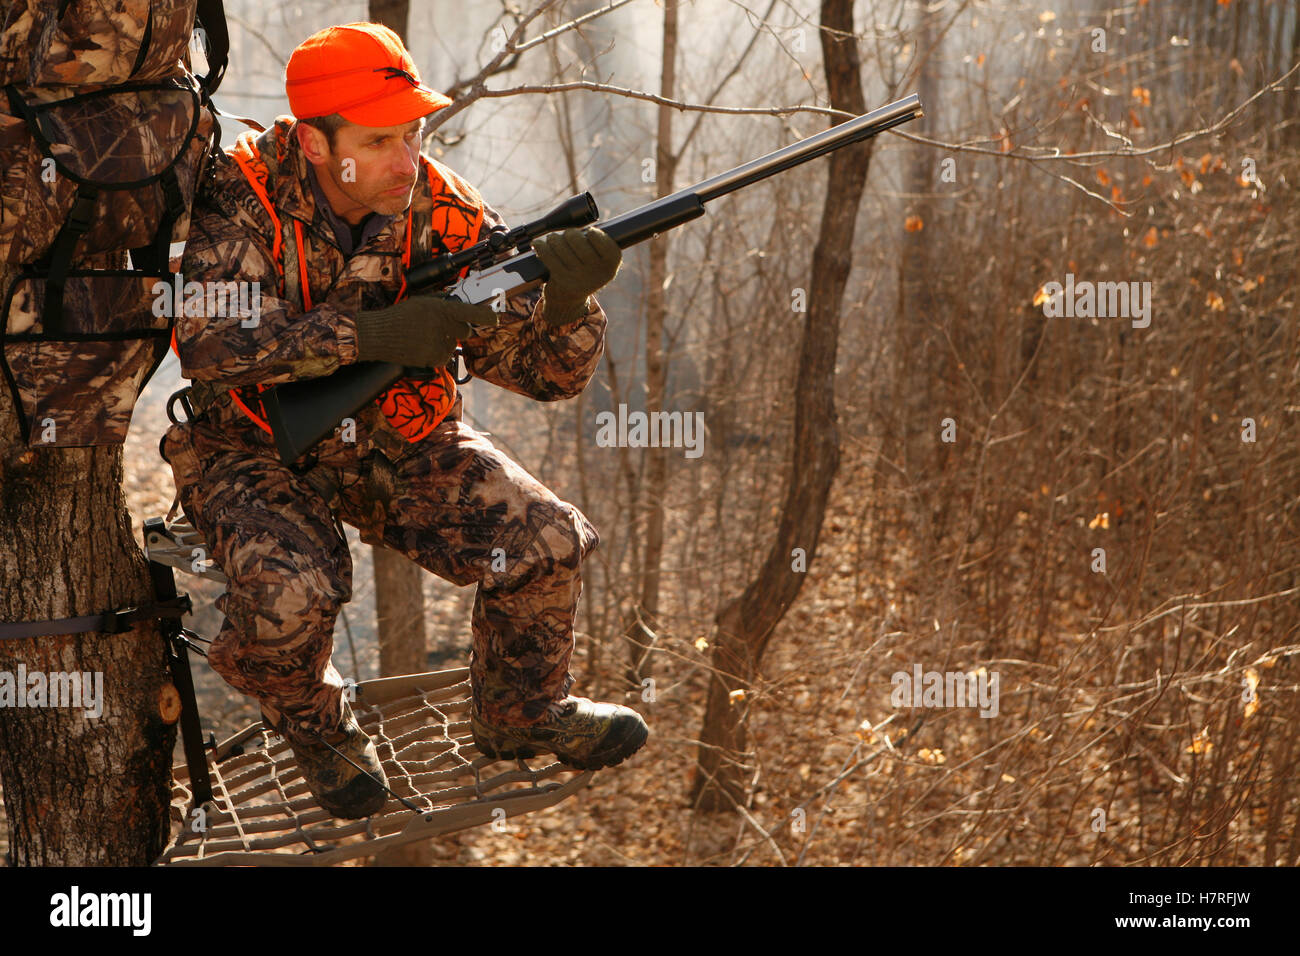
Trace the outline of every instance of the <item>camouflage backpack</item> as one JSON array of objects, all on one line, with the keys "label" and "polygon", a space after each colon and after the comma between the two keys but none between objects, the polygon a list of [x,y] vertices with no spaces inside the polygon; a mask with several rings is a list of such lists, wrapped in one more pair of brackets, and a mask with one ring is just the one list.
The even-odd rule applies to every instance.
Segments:
[{"label": "camouflage backpack", "polygon": [[[13,0],[0,24],[0,261],[20,268],[0,291],[0,367],[31,447],[105,445],[123,442],[136,398],[166,352],[171,327],[173,274],[170,247],[188,234],[190,205],[221,138],[210,98],[224,71],[228,44],[221,0]],[[199,79],[190,70],[190,46],[195,33],[209,41],[207,75]]]}]

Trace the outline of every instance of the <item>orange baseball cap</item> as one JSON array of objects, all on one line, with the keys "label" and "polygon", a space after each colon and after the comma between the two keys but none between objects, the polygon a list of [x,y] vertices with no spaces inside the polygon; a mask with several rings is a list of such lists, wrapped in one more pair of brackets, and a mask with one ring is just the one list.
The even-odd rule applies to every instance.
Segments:
[{"label": "orange baseball cap", "polygon": [[396,33],[379,23],[358,22],[326,28],[309,37],[293,51],[286,69],[286,88],[292,113],[300,120],[338,113],[345,119],[362,126],[383,127],[402,125],[453,103],[443,94],[422,85],[414,61]]}]

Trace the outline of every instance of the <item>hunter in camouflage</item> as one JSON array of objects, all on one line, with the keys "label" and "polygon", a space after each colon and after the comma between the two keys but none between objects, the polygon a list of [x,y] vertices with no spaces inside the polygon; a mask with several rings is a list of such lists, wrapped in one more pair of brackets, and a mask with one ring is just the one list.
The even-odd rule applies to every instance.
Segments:
[{"label": "hunter in camouflage", "polygon": [[[340,90],[310,86],[314,62],[339,66],[360,56],[379,88],[374,103],[352,105],[337,136],[378,135],[446,104],[446,98],[423,88],[397,35],[371,23],[322,30],[296,51],[289,68],[290,101],[299,121],[286,117],[234,150],[196,201],[182,268],[185,282],[256,282],[261,300],[255,317],[177,314],[176,345],[197,412],[195,421],[170,428],[162,444],[184,506],[230,584],[218,603],[226,618],[208,660],[231,685],[261,701],[266,719],[287,737],[305,768],[331,759],[312,744],[321,738],[345,742],[377,780],[383,775],[347,707],[340,675],[330,662],[335,617],[352,592],[352,564],[340,521],[358,527],[363,541],[392,548],[450,582],[478,585],[472,620],[471,675],[479,744],[491,756],[500,734],[538,734],[542,748],[582,765],[617,763],[639,747],[649,731],[630,709],[569,697],[574,618],[581,590],[580,564],[599,540],[589,521],[461,421],[461,399],[452,389],[443,408],[414,381],[402,385],[425,427],[414,429],[388,405],[373,404],[315,448],[310,467],[282,465],[257,399],[258,386],[322,376],[352,362],[435,354],[423,337],[430,324],[402,326],[403,307],[430,308],[431,296],[400,300],[405,266],[476,241],[502,220],[455,172],[417,153],[419,140],[389,135],[399,157],[386,167],[357,165],[355,186],[343,197],[308,150],[328,135],[301,122],[331,112],[319,102],[360,98],[365,83],[354,78]],[[590,293],[613,277],[620,258],[616,244],[597,230],[573,232],[535,244],[552,275],[543,288],[505,300],[505,310],[451,303],[464,311],[453,321],[469,372],[486,381],[545,402],[578,395],[595,372],[603,346],[606,315]],[[383,801],[339,797],[346,770],[306,774],[323,806],[342,817],[372,813]],[[414,192],[381,189],[398,168]],[[356,215],[338,215],[361,194],[373,196]]]}]

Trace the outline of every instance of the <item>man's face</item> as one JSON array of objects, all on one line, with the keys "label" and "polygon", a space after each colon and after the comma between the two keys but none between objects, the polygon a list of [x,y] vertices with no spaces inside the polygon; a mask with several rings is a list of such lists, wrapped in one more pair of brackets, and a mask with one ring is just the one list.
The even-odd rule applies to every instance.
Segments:
[{"label": "man's face", "polygon": [[333,149],[321,131],[299,123],[304,152],[316,171],[318,180],[337,216],[354,225],[372,211],[385,215],[395,215],[408,207],[418,170],[418,160],[424,123],[422,118],[400,126],[377,128],[347,123],[336,131]]}]

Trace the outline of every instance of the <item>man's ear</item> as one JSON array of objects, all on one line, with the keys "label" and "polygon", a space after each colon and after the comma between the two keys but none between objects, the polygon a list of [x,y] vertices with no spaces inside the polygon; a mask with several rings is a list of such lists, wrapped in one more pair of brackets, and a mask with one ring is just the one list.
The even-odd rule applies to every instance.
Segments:
[{"label": "man's ear", "polygon": [[331,154],[328,140],[322,131],[305,123],[299,122],[295,126],[296,133],[300,145],[308,161],[314,165],[319,166],[329,161]]}]

